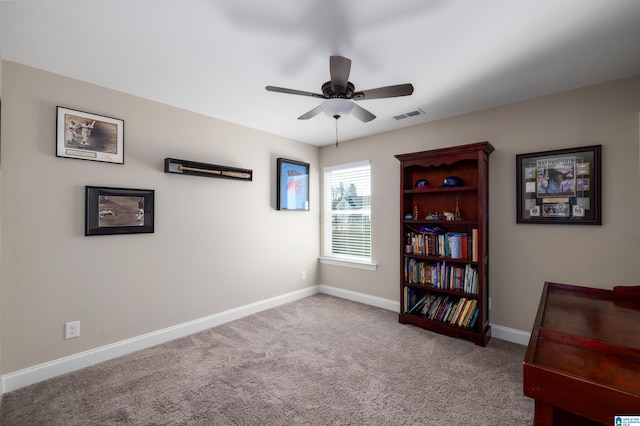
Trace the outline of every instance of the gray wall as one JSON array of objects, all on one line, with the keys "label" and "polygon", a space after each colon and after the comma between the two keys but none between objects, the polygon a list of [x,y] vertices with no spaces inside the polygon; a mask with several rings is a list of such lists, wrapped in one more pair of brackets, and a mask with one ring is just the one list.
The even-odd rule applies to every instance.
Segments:
[{"label": "gray wall", "polygon": [[[316,284],[319,240],[318,147],[262,133],[211,118],[9,62],[3,62],[1,222],[2,338],[2,374],[14,371],[286,293]],[[149,234],[84,237],[84,185],[155,189],[156,233]],[[125,165],[120,165],[55,157],[55,118],[57,105],[125,120]],[[276,158],[281,156],[311,163],[311,212],[280,212],[275,210]],[[164,174],[163,158],[168,157],[253,169],[253,182]],[[63,340],[63,323],[74,320],[81,320],[81,338]],[[301,270],[307,271],[307,280],[301,280]]]},{"label": "gray wall", "polygon": [[[393,155],[488,140],[496,149],[490,157],[490,295],[492,303],[490,318],[492,323],[530,333],[544,281],[549,281],[606,288],[616,285],[640,285],[640,228],[636,219],[640,210],[639,145],[640,76],[455,117],[359,140],[321,148],[321,167],[365,159],[371,159],[373,180],[372,222],[373,258],[378,264],[378,270],[373,272],[321,264],[320,283],[395,300],[399,300],[399,163]],[[584,146],[602,144],[602,226],[548,225],[516,224],[515,155],[521,153]]]}]

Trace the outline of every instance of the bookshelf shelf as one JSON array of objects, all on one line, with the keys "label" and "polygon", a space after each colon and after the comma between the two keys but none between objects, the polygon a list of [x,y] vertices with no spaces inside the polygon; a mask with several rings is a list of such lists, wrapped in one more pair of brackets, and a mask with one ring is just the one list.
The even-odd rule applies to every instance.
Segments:
[{"label": "bookshelf shelf", "polygon": [[410,226],[412,225],[444,225],[453,227],[467,225],[477,225],[478,222],[473,220],[450,221],[440,220],[404,220],[405,223]]},{"label": "bookshelf shelf", "polygon": [[414,254],[409,254],[405,253],[403,258],[412,258],[420,260],[426,260],[436,262],[441,262],[443,261],[448,263],[477,264],[478,262],[468,259],[456,259],[444,257],[426,255]]},{"label": "bookshelf shelf", "polygon": [[[411,324],[445,335],[469,339],[478,345],[485,346],[490,338],[488,303],[488,270],[489,266],[488,245],[488,196],[489,156],[494,149],[487,141],[447,148],[396,155],[401,165],[400,225],[401,232],[400,251],[400,294],[401,302],[400,323]],[[417,182],[426,180],[429,186],[422,185],[417,189]],[[442,184],[453,182],[459,186],[447,186]]]},{"label": "bookshelf shelf", "polygon": [[[400,323],[405,324],[411,324],[419,326],[423,328],[432,330],[445,335],[453,337],[460,337],[475,341],[478,339],[477,333],[473,330],[455,325],[448,325],[443,328],[439,321],[431,320],[422,316],[414,314],[400,314]],[[486,343],[481,345],[486,346]]]},{"label": "bookshelf shelf", "polygon": [[477,299],[479,296],[478,294],[461,291],[447,289],[436,287],[431,285],[427,285],[416,283],[411,283],[405,282],[404,285],[410,287],[418,289],[423,289],[431,293],[436,293],[448,295],[452,295],[469,298],[473,298]]},{"label": "bookshelf shelf", "polygon": [[477,186],[463,186],[465,187],[446,188],[448,187],[442,188],[438,188],[416,189],[410,189],[402,191],[406,194],[424,194],[443,193],[452,192],[477,191]]}]

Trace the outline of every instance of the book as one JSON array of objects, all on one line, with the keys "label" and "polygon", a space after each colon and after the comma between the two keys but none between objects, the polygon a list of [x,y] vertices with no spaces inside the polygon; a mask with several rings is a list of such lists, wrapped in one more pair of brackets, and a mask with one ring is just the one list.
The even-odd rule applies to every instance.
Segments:
[{"label": "book", "polygon": [[449,249],[449,257],[453,259],[461,259],[461,236],[458,234],[448,234],[447,237]]},{"label": "book", "polygon": [[425,301],[425,302],[422,307],[421,312],[422,315],[426,317],[427,313],[436,299],[438,297],[432,294],[429,294],[429,296]]},{"label": "book", "polygon": [[406,292],[406,298],[407,306],[405,312],[413,310],[413,309],[418,302],[418,297],[419,297],[417,289],[411,287],[405,286]]},{"label": "book", "polygon": [[429,319],[433,319],[436,312],[439,306],[442,301],[441,297],[437,297],[430,307],[428,313],[427,311],[427,316]]},{"label": "book", "polygon": [[476,307],[472,316],[469,323],[468,327],[472,328],[475,326],[477,319],[479,311],[480,310]]},{"label": "book", "polygon": [[477,302],[475,299],[471,301],[469,309],[463,320],[461,325],[467,327],[468,327],[469,322],[472,315],[476,308]]},{"label": "book", "polygon": [[463,309],[458,318],[458,321],[455,323],[459,326],[462,326],[463,324],[464,319],[467,313],[470,308],[472,300],[469,299],[465,301],[465,305]]},{"label": "book", "polygon": [[476,228],[472,229],[472,259],[470,259],[474,262],[478,262],[478,230],[479,229]]},{"label": "book", "polygon": [[453,301],[451,308],[448,313],[444,321],[448,323],[451,323],[451,320],[457,309],[459,304],[459,299]]},{"label": "book", "polygon": [[439,234],[437,240],[438,251],[437,255],[441,257],[446,257],[446,252],[448,251],[446,247],[445,240],[445,235],[443,234]]},{"label": "book", "polygon": [[455,303],[455,301],[454,300],[450,300],[446,308],[442,314],[441,318],[438,320],[445,322],[450,313],[450,312],[453,307]]},{"label": "book", "polygon": [[469,244],[469,239],[468,235],[465,234],[461,236],[460,247],[461,245],[461,258],[464,259],[470,259],[469,256],[469,252],[468,248]]},{"label": "book", "polygon": [[407,312],[407,297],[408,293],[406,285],[403,289],[404,303],[402,312]]},{"label": "book", "polygon": [[407,312],[410,313],[411,313],[416,310],[419,310],[422,305],[428,297],[429,295],[430,294],[426,294]]},{"label": "book", "polygon": [[455,324],[459,315],[460,315],[460,311],[463,309],[466,299],[461,297],[458,301],[458,305],[454,313],[451,317],[450,322],[451,324]]},{"label": "book", "polygon": [[436,235],[434,234],[428,234],[427,237],[427,255],[433,256],[437,255]]},{"label": "book", "polygon": [[474,294],[478,294],[477,281],[477,276],[478,274],[477,269],[470,265],[466,265],[465,269],[465,273],[463,289],[464,292]]},{"label": "book", "polygon": [[442,321],[442,319],[446,311],[450,304],[450,298],[449,296],[445,296],[442,300],[442,301],[434,317],[435,320]]},{"label": "book", "polygon": [[422,225],[420,229],[420,232],[426,234],[431,234],[435,235],[439,234],[443,234],[447,231],[446,230],[440,226],[435,224],[431,224],[427,225]]},{"label": "book", "polygon": [[409,269],[409,259],[405,257],[404,260],[404,266],[403,270],[404,274],[404,281],[407,282],[408,282],[409,273],[408,275]]}]

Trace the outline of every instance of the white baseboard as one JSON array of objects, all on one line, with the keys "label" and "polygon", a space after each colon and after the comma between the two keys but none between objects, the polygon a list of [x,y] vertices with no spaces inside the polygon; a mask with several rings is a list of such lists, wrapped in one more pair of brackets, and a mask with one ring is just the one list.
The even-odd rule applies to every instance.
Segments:
[{"label": "white baseboard", "polygon": [[[232,321],[252,314],[319,293],[322,293],[396,312],[400,312],[400,303],[395,301],[326,285],[317,285],[236,308],[206,317],[181,324],[87,351],[0,376],[0,394],[18,389],[56,376],[74,371],[136,351],[150,347]],[[528,344],[530,334],[503,326],[492,325],[492,337],[524,345]]]},{"label": "white baseboard", "polygon": [[400,310],[400,303],[395,301],[365,294],[339,288],[325,285],[319,285],[320,293],[322,293],[349,300],[397,312]]},{"label": "white baseboard", "polygon": [[136,351],[195,333],[209,328],[287,303],[310,296],[319,292],[318,286],[314,286],[243,306],[206,317],[184,323],[115,343],[62,358],[14,372],[2,375],[0,379],[0,388],[4,392],[9,392],[56,376],[74,371]]},{"label": "white baseboard", "polygon": [[491,336],[495,338],[508,341],[522,345],[526,346],[528,345],[531,333],[511,328],[493,324],[491,324]]}]

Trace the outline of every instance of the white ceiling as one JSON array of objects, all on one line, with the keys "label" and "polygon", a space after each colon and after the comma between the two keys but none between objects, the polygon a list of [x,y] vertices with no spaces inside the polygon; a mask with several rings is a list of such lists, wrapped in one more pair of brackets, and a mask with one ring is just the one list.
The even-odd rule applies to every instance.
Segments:
[{"label": "white ceiling", "polygon": [[[640,1],[634,0],[154,0],[55,0],[47,1],[0,1],[0,58],[43,69],[321,147],[335,142],[335,119],[322,114],[305,121],[296,118],[321,103],[320,99],[265,91],[267,84],[318,93],[322,84],[329,79],[329,55],[338,54],[352,59],[350,81],[360,90],[412,82],[416,91],[409,97],[357,101],[378,117],[366,124],[349,115],[339,120],[339,139],[343,141],[592,84],[640,74]],[[419,109],[425,114],[397,121],[392,117]]]}]

